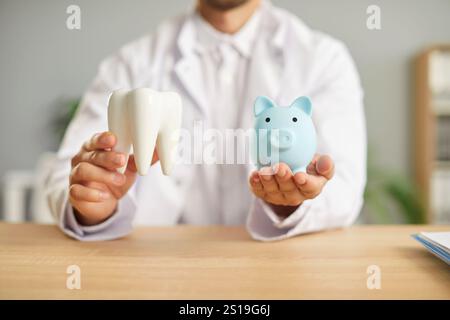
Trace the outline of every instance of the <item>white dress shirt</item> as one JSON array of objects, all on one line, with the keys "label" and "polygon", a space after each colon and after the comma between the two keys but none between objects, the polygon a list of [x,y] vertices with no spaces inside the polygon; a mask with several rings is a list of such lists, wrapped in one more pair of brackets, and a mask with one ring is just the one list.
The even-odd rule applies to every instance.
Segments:
[{"label": "white dress shirt", "polygon": [[[204,80],[202,84],[211,116],[210,123],[205,124],[205,129],[216,129],[225,135],[225,129],[237,129],[240,125],[240,118],[243,111],[245,83],[249,67],[252,49],[260,21],[260,14],[259,10],[254,13],[249,21],[236,34],[232,35],[219,32],[206,22],[199,14],[195,13],[193,18],[197,36],[196,53],[199,57],[200,67]],[[196,166],[196,169],[194,184],[203,184],[203,191],[200,197],[188,197],[184,206],[184,210],[181,221],[186,223],[209,224],[213,223],[218,224],[228,223],[237,224],[244,224],[251,201],[250,197],[242,201],[236,202],[236,193],[248,193],[248,188],[246,184],[236,185],[232,181],[238,181],[247,176],[245,167],[239,165],[215,164]],[[203,218],[198,215],[198,206],[210,206],[209,214]]]},{"label": "white dress shirt", "polygon": [[[80,109],[68,129],[58,155],[58,160],[47,184],[49,205],[63,231],[74,238],[87,241],[118,238],[130,233],[135,225],[171,225],[182,223],[201,225],[216,224],[233,225],[246,223],[250,236],[260,240],[277,240],[304,233],[350,225],[355,220],[361,207],[366,175],[366,135],[361,86],[353,61],[342,43],[326,35],[310,29],[295,16],[264,1],[262,5],[238,33],[231,35],[221,33],[214,29],[195,12],[162,23],[152,36],[146,36],[123,47],[118,53],[107,58],[100,66],[98,75],[83,98]],[[84,142],[95,133],[107,130],[107,101],[113,89],[148,87],[158,90],[179,91],[183,101],[183,127],[191,131],[195,122],[202,121],[205,128],[227,129],[240,128],[247,129],[253,126],[253,100],[259,95],[269,96],[280,105],[288,105],[298,96],[305,95],[311,98],[313,105],[313,120],[317,131],[318,153],[330,155],[335,162],[335,176],[315,199],[307,200],[286,219],[280,219],[261,199],[255,199],[248,187],[248,175],[254,167],[250,164],[180,164],[175,167],[171,177],[162,176],[159,164],[152,165],[147,176],[140,177],[130,191],[120,200],[116,212],[104,222],[95,226],[82,226],[77,221],[68,200],[68,182],[70,171],[70,160]]]}]

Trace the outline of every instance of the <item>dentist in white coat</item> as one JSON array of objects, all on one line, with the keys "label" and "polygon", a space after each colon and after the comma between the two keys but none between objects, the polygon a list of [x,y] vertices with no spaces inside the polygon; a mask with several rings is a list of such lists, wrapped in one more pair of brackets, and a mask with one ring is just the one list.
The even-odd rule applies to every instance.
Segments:
[{"label": "dentist in white coat", "polygon": [[[326,35],[311,29],[291,13],[273,6],[268,1],[252,0],[198,0],[194,11],[161,24],[153,34],[129,43],[101,63],[97,76],[84,96],[80,107],[63,140],[54,169],[47,180],[48,202],[61,230],[79,240],[92,241],[119,238],[131,233],[133,225],[171,225],[182,223],[201,225],[216,224],[230,225],[245,224],[252,238],[263,240],[278,240],[304,233],[351,225],[356,220],[363,203],[363,193],[366,177],[366,137],[362,90],[356,69],[348,51],[342,43]],[[183,103],[183,128],[193,130],[194,124],[201,121],[205,129],[247,129],[253,127],[253,102],[258,95],[267,95],[280,105],[288,105],[298,96],[309,96],[313,105],[313,120],[317,130],[318,154],[308,167],[308,172],[293,175],[285,164],[280,164],[275,175],[262,174],[267,168],[251,172],[251,165],[179,164],[168,178],[162,175],[156,152],[148,175],[138,178],[132,156],[124,175],[117,173],[115,169],[125,164],[125,155],[113,151],[116,137],[107,131],[107,105],[110,92],[120,88],[130,89],[139,87],[176,91],[181,95]]]}]

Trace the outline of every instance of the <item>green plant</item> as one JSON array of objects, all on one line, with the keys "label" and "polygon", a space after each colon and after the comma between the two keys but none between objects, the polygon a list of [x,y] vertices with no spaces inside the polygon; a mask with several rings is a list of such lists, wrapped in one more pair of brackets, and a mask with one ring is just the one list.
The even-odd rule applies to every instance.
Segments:
[{"label": "green plant", "polygon": [[400,218],[405,223],[416,224],[425,223],[425,213],[424,206],[421,200],[422,198],[415,183],[408,177],[385,169],[381,169],[375,166],[369,153],[368,164],[368,169],[367,184],[364,196],[365,200],[365,206],[369,215],[370,220],[379,223],[393,223]]},{"label": "green plant", "polygon": [[63,102],[64,108],[59,109],[58,113],[54,120],[54,129],[59,141],[61,141],[69,124],[73,118],[78,108],[80,103],[80,99],[74,99]]}]

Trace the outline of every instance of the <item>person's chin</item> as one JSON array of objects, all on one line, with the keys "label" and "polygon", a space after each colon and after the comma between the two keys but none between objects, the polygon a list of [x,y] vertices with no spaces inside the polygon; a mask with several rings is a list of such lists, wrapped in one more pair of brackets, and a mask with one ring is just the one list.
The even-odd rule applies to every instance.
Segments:
[{"label": "person's chin", "polygon": [[240,6],[248,2],[250,0],[203,0],[206,4],[215,9],[223,11],[230,10]]}]

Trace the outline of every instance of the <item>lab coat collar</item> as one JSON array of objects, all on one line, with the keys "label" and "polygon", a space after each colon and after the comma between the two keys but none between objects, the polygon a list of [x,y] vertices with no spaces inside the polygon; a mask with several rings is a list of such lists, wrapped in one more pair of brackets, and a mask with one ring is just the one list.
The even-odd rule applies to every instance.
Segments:
[{"label": "lab coat collar", "polygon": [[252,16],[248,22],[236,33],[232,35],[220,32],[213,27],[197,12],[194,13],[193,19],[196,26],[197,36],[195,47],[195,50],[201,54],[210,50],[213,50],[217,48],[223,43],[227,43],[233,47],[245,58],[250,58],[254,41],[257,35],[261,18],[261,9],[259,8]]},{"label": "lab coat collar", "polygon": [[[195,22],[195,16],[196,14],[195,9],[187,15],[182,23],[177,40],[178,58],[176,62],[174,71],[183,87],[196,103],[199,107],[201,112],[207,114],[208,110],[205,95],[201,86],[203,82],[200,64],[200,58],[196,52],[197,36]],[[270,2],[266,0],[261,3],[260,11],[261,21],[266,29],[267,27],[272,33],[269,43],[274,53],[283,59],[284,55],[284,47],[286,35],[286,23],[278,16]],[[278,91],[279,76],[278,78],[275,72],[270,80],[271,84],[271,92],[272,96],[276,95]]]},{"label": "lab coat collar", "polygon": [[[240,50],[241,50],[245,53],[251,53],[251,46],[243,44],[247,39],[252,36],[248,29],[251,29],[251,23],[257,23],[257,20],[265,19],[264,23],[269,24],[275,29],[271,42],[274,48],[281,50],[283,49],[284,42],[286,34],[286,27],[282,19],[279,19],[273,11],[274,8],[271,2],[267,0],[263,0],[257,13],[251,19],[254,21],[250,21],[239,31],[233,36],[228,36],[232,38],[235,37],[237,41]],[[198,47],[197,46],[197,36],[195,22],[200,17],[194,8],[186,17],[181,27],[177,42],[177,46],[181,57],[192,55]],[[219,34],[221,32],[215,31],[208,23],[208,27],[211,29],[211,32]],[[264,15],[264,18],[259,17]],[[204,20],[203,23],[207,24]]]}]

